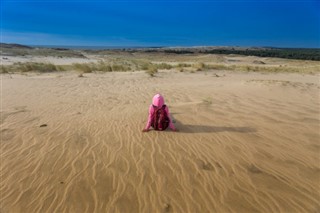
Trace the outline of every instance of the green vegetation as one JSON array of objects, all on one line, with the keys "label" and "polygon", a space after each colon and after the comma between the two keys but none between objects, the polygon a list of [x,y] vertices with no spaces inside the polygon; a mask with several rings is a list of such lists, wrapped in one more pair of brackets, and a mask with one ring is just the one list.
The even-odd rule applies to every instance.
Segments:
[{"label": "green vegetation", "polygon": [[154,77],[154,76],[158,71],[156,67],[157,66],[150,66],[149,66],[147,71],[146,69],[146,73],[150,75],[150,77]]},{"label": "green vegetation", "polygon": [[136,66],[137,69],[140,70],[148,70],[152,69],[152,67],[156,68],[157,69],[166,69],[168,70],[173,68],[175,67],[171,65],[166,63],[152,63],[148,61],[137,61],[137,60],[133,62]]},{"label": "green vegetation", "polygon": [[143,61],[136,60],[132,62],[135,66],[137,70],[143,70],[152,77],[154,77],[156,73],[157,73],[159,69],[171,69],[175,67],[171,65],[166,63],[152,63],[148,61],[143,60]]},{"label": "green vegetation", "polygon": [[2,65],[1,68],[1,73],[5,73],[24,72],[32,72],[30,71],[39,72],[46,72],[63,71],[63,67],[54,65],[55,64],[47,63],[42,63],[29,62],[25,63],[15,63],[12,65],[8,65],[6,66]]},{"label": "green vegetation", "polygon": [[283,48],[279,49],[273,48],[269,48],[271,49],[248,49],[244,50],[226,49],[220,49],[206,50],[201,53],[220,54],[236,54],[249,56],[270,57],[284,58],[291,59],[296,59],[311,60],[320,61],[320,49],[307,49],[301,48],[297,49],[289,48]]},{"label": "green vegetation", "polygon": [[[173,70],[179,72],[190,72],[192,73],[202,71],[206,72],[212,70],[227,70],[234,71],[257,72],[285,72],[308,73],[316,73],[320,68],[319,62],[307,61],[268,59],[258,60],[260,59],[250,60],[242,59],[240,60],[234,59],[230,56],[225,56],[219,55],[223,58],[216,61],[216,56],[208,55],[202,55],[176,56],[160,53],[155,62],[154,54],[137,53],[131,54],[132,53],[117,51],[119,52],[113,52],[106,57],[102,54],[100,61],[92,63],[77,63],[66,65],[56,65],[48,63],[40,63],[32,62],[16,63],[9,65],[1,65],[0,73],[29,72],[52,72],[69,70],[70,71],[79,71],[79,73],[106,72],[145,71],[148,75],[153,76],[160,70]],[[10,63],[13,58],[4,56],[3,59]],[[242,62],[240,63],[229,63],[230,61],[237,62],[237,60]],[[29,51],[30,49],[24,47],[23,51]],[[67,50],[62,49],[56,50],[58,52]]]},{"label": "green vegetation", "polygon": [[[158,71],[167,70],[171,70],[179,72],[189,72],[193,73],[202,71],[206,73],[211,70],[223,70],[253,72],[283,72],[314,73],[319,72],[320,66],[319,62],[263,58],[249,58],[237,56],[233,56],[232,54],[261,56],[266,57],[274,57],[291,58],[313,60],[320,60],[320,49],[301,49],[279,48],[249,48],[247,49],[238,47],[230,48],[201,47],[197,48],[154,48],[106,50],[76,50],[61,48],[37,48],[14,44],[1,44],[1,56],[6,64],[11,65],[1,65],[0,73],[29,72],[53,72],[69,70],[81,73],[104,72],[144,71],[151,76],[155,76]],[[35,58],[47,56],[53,57],[64,58],[86,58],[93,59],[100,58],[100,61],[89,63],[77,63],[65,65],[56,65],[49,63],[38,63],[34,62],[12,63],[17,60],[13,58],[16,56],[29,56],[27,57],[22,57],[24,61],[30,58]]]},{"label": "green vegetation", "polygon": [[95,70],[105,72],[109,72],[113,71],[112,66],[109,64],[105,63],[101,61],[92,69]]},{"label": "green vegetation", "polygon": [[[31,47],[18,44],[10,44],[0,43],[2,56],[26,56],[24,55],[36,56],[69,57],[86,58],[86,55],[100,55],[119,56],[123,59],[125,57],[131,57],[137,60],[135,53],[139,55],[142,54],[152,60],[155,55],[159,55],[161,57],[165,55],[171,57],[174,55],[185,55],[185,57],[191,57],[203,54],[221,54],[228,55],[233,54],[249,56],[274,57],[292,59],[313,60],[320,61],[320,48],[283,48],[261,47],[242,48],[240,47],[227,47],[219,48],[215,47],[173,48],[163,48],[157,47],[129,49],[101,50],[76,50],[64,48]],[[159,68],[160,69],[171,69],[168,67]]]},{"label": "green vegetation", "polygon": [[10,72],[7,66],[1,65],[0,69],[0,73],[9,73]]},{"label": "green vegetation", "polygon": [[74,63],[73,66],[75,69],[84,73],[91,73],[92,71],[92,66],[89,65],[91,64],[86,64]]},{"label": "green vegetation", "polygon": [[151,68],[152,64],[148,62],[147,62],[145,63],[140,64],[139,68],[142,70],[148,70],[150,66]]},{"label": "green vegetation", "polygon": [[197,71],[202,71],[208,67],[203,63],[201,62],[202,63],[193,64],[193,66],[196,70]]},{"label": "green vegetation", "polygon": [[82,73],[90,73],[94,71],[108,72],[115,71],[117,72],[122,71],[130,71],[132,67],[128,66],[119,64],[114,64],[110,65],[102,62],[96,63],[75,63],[71,65],[56,65],[49,63],[48,63],[47,63],[25,62],[27,63],[15,63],[11,65],[2,65],[0,71],[0,73],[5,73],[26,72],[53,72],[57,71],[74,70],[80,71]]},{"label": "green vegetation", "polygon": [[233,65],[231,66],[226,65],[222,64],[209,64],[211,65],[207,65],[205,66],[209,69],[216,70],[235,70],[236,66]]},{"label": "green vegetation", "polygon": [[1,47],[2,55],[11,56],[24,56],[28,55],[35,56],[42,56],[40,57],[47,56],[56,57],[60,58],[65,57],[86,58],[80,51],[67,49],[62,49],[44,48],[9,48],[3,47],[2,49]]},{"label": "green vegetation", "polygon": [[212,98],[208,97],[207,97],[203,99],[202,102],[203,104],[207,105],[211,105],[212,103]]},{"label": "green vegetation", "polygon": [[240,71],[251,72],[285,72],[308,73],[313,73],[317,70],[319,70],[319,66],[298,67],[294,66],[270,65],[237,65],[215,64],[206,64],[201,62],[192,64],[181,63],[174,66],[164,63],[156,64],[158,63],[144,62],[139,62],[139,64],[132,65],[123,63],[121,65],[120,62],[111,64],[100,61],[101,62],[95,63],[75,63],[71,65],[56,65],[49,63],[38,63],[34,62],[20,63],[15,63],[11,65],[1,65],[0,73],[30,72],[52,72],[70,70],[76,70],[82,73],[101,72],[118,72],[136,70],[143,70],[153,78],[159,69],[171,69],[176,68],[177,71],[182,72],[189,71],[193,73],[197,71],[220,70]]},{"label": "green vegetation", "polygon": [[209,47],[201,49],[196,48],[168,49],[164,48],[156,49],[147,49],[142,52],[149,53],[157,53],[161,52],[171,54],[226,54],[224,55],[235,54],[249,56],[272,57],[292,59],[313,60],[320,61],[320,49],[312,48],[249,48],[245,49],[227,48],[213,49]]},{"label": "green vegetation", "polygon": [[305,68],[301,67],[297,67],[277,65],[270,66],[248,65],[235,65],[215,64],[209,64],[199,63],[193,65],[194,71],[198,71],[219,70],[226,70],[235,71],[256,72],[291,72],[302,73],[312,73],[317,69],[316,66],[309,67]]},{"label": "green vegetation", "polygon": [[177,66],[177,67],[182,68],[187,67],[191,67],[192,65],[191,64],[183,63],[179,63]]},{"label": "green vegetation", "polygon": [[190,54],[194,53],[194,52],[190,50],[180,49],[182,50],[170,49],[165,49],[164,52],[167,53],[182,54]]},{"label": "green vegetation", "polygon": [[115,71],[113,72],[126,71],[130,71],[131,69],[131,67],[126,65],[118,64],[110,64],[102,62],[98,62],[100,63],[81,63],[83,64],[78,63],[72,64],[73,68],[76,70],[81,71],[84,73],[90,73],[94,71],[106,72],[110,72]]},{"label": "green vegetation", "polygon": [[128,66],[115,64],[114,64],[111,66],[112,70],[113,71],[117,71],[115,72],[120,71],[129,71],[132,69]]},{"label": "green vegetation", "polygon": [[167,69],[168,70],[173,68],[174,66],[171,65],[166,63],[162,63],[158,64],[154,64],[157,68],[158,69]]}]

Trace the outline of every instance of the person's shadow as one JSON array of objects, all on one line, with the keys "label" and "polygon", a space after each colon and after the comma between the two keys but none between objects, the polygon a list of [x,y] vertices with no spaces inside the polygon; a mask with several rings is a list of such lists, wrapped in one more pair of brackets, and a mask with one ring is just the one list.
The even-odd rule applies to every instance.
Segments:
[{"label": "person's shadow", "polygon": [[180,131],[178,132],[187,133],[209,133],[228,132],[248,133],[256,132],[257,131],[255,128],[243,126],[241,127],[236,127],[220,126],[216,126],[200,125],[196,125],[184,124],[180,122],[173,118],[172,117],[175,127]]}]

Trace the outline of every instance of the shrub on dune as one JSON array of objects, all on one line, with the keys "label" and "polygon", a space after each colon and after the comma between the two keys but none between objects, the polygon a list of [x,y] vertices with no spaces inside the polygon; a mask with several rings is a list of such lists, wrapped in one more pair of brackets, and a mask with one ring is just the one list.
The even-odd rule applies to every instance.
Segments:
[{"label": "shrub on dune", "polygon": [[9,71],[8,67],[1,65],[0,69],[0,73],[9,73]]},{"label": "shrub on dune", "polygon": [[91,73],[92,71],[92,69],[89,64],[84,64],[84,63],[82,64],[78,63],[74,63],[73,66],[76,70],[81,71],[84,73]]},{"label": "shrub on dune", "polygon": [[151,66],[153,65],[149,62],[143,62],[139,64],[139,68],[142,70],[148,70],[150,66]]},{"label": "shrub on dune", "polygon": [[203,71],[206,67],[206,65],[205,64],[201,62],[202,63],[193,64],[193,66],[196,70],[197,71]]},{"label": "shrub on dune", "polygon": [[13,64],[11,68],[15,70],[13,71],[28,72],[32,71],[37,72],[51,72],[56,71],[58,70],[56,66],[54,64],[48,63],[40,63],[32,62],[28,62],[26,63],[17,63]]},{"label": "shrub on dune", "polygon": [[180,63],[176,66],[180,68],[183,67],[181,68],[187,67],[191,67],[191,64],[184,63]]},{"label": "shrub on dune", "polygon": [[156,67],[151,65],[148,67],[148,70],[146,70],[146,73],[150,75],[150,77],[154,77],[154,76],[158,71]]},{"label": "shrub on dune", "polygon": [[171,69],[174,67],[172,65],[165,63],[159,63],[161,64],[156,64],[154,65],[158,68],[156,69],[168,69],[166,70]]},{"label": "shrub on dune", "polygon": [[207,65],[208,70],[209,69],[218,70],[230,70],[230,67],[223,64],[209,64],[211,65]]},{"label": "shrub on dune", "polygon": [[115,72],[120,71],[129,71],[132,69],[128,66],[127,66],[116,64],[114,64],[111,66],[112,70],[113,71],[117,71]]},{"label": "shrub on dune", "polygon": [[112,67],[108,64],[101,62],[99,62],[96,66],[95,70],[98,71],[106,72],[110,72],[112,71]]}]

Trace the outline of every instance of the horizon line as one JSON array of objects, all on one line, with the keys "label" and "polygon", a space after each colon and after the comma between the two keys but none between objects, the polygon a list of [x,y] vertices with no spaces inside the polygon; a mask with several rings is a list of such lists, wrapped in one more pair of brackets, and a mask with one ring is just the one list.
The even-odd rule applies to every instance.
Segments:
[{"label": "horizon line", "polygon": [[178,46],[172,45],[73,45],[53,44],[55,45],[49,44],[51,45],[45,44],[32,44],[12,43],[0,42],[1,44],[18,45],[34,47],[55,47],[68,48],[66,47],[74,48],[89,47],[104,48],[102,47],[111,48],[117,48],[121,49],[128,48],[134,48],[132,49],[139,48],[199,48],[220,47],[230,47],[251,48],[269,48],[290,49],[320,49],[320,47],[293,47],[273,46],[262,46],[264,45],[259,46],[255,45],[254,46],[250,46],[244,45],[246,46],[238,45],[176,45]]}]

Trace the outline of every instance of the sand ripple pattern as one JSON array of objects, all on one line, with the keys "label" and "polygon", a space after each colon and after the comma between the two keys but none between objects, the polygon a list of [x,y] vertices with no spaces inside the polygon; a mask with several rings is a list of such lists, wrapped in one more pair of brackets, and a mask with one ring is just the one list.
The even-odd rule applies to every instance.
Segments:
[{"label": "sand ripple pattern", "polygon": [[[28,77],[16,75],[12,78],[2,77],[1,137],[0,213],[23,212],[182,212],[319,212],[320,184],[320,149],[319,76],[238,74],[226,73],[223,78],[216,78],[210,73],[161,73],[155,78],[149,78],[145,73],[126,73],[87,74],[85,78],[79,78],[74,74],[66,74],[57,78],[53,75]],[[148,106],[153,95],[160,90],[165,97],[175,123],[180,132],[141,132],[146,122]],[[283,81],[292,83],[278,83]]]}]

